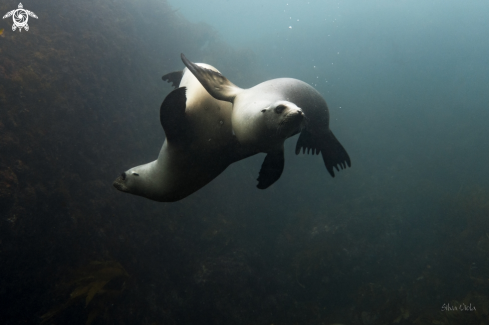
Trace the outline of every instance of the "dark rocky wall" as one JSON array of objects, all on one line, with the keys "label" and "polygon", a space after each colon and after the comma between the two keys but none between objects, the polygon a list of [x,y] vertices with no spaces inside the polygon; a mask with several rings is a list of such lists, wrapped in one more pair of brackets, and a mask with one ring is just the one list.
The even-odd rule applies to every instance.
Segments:
[{"label": "dark rocky wall", "polygon": [[[63,300],[53,291],[57,283],[72,270],[93,260],[116,259],[125,265],[132,277],[147,276],[138,268],[145,255],[153,256],[154,250],[168,245],[167,238],[157,239],[160,245],[154,245],[154,239],[163,236],[155,227],[157,221],[165,212],[165,206],[119,193],[110,185],[119,173],[134,164],[155,159],[164,137],[158,118],[160,104],[171,88],[160,79],[163,74],[184,67],[179,58],[182,51],[196,60],[213,55],[212,51],[227,53],[229,62],[249,63],[254,58],[250,53],[234,51],[221,42],[212,28],[204,24],[192,25],[181,18],[163,1],[44,1],[31,4],[28,9],[37,14],[39,19],[30,18],[30,31],[12,32],[7,25],[0,41],[0,297],[2,308],[0,319],[1,324],[36,323],[40,321],[39,316]],[[236,79],[250,78],[251,71],[232,76]],[[0,12],[8,12],[10,4],[2,3]],[[200,49],[206,41],[212,46]],[[175,222],[170,216],[168,222]]]}]

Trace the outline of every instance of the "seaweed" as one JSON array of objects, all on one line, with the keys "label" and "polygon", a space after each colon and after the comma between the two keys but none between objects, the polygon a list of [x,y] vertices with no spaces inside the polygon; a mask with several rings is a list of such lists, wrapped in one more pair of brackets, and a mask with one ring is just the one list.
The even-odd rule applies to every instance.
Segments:
[{"label": "seaweed", "polygon": [[88,265],[81,267],[74,271],[72,276],[72,280],[67,283],[62,284],[61,287],[65,289],[71,289],[68,300],[61,305],[55,307],[41,316],[41,325],[51,320],[74,304],[84,304],[88,314],[87,318],[86,325],[90,325],[95,319],[99,315],[113,303],[117,297],[121,295],[125,288],[125,284],[129,276],[119,262],[113,261],[91,261]]}]

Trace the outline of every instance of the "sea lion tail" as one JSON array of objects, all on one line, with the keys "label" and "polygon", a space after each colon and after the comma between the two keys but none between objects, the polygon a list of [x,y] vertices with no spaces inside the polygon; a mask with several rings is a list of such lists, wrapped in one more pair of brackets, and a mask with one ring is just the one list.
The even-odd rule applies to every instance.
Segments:
[{"label": "sea lion tail", "polygon": [[186,66],[199,81],[206,90],[212,96],[216,99],[226,101],[233,103],[235,97],[242,89],[238,87],[228,80],[228,79],[218,72],[201,67],[192,62],[187,59],[182,52],[181,57],[183,62]]},{"label": "sea lion tail", "polygon": [[318,154],[321,152],[325,166],[332,177],[335,177],[334,168],[339,171],[338,164],[341,169],[348,167],[351,167],[351,161],[349,155],[341,144],[330,130],[324,135],[319,138],[315,137],[305,129],[301,133],[296,145],[296,154],[299,154],[301,150],[305,153],[309,154],[309,151],[312,150],[312,154]]}]

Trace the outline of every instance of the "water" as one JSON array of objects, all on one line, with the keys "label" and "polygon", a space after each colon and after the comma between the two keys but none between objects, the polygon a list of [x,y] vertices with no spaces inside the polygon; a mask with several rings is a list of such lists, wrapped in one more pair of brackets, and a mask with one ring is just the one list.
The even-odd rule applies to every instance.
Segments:
[{"label": "water", "polygon": [[[93,319],[94,324],[413,324],[479,324],[488,321],[489,186],[487,142],[488,98],[488,6],[485,2],[429,1],[384,1],[347,3],[335,1],[207,1],[95,1],[83,3],[49,1],[22,4],[40,18],[29,18],[30,31],[12,32],[12,18],[1,20],[0,50],[0,323],[5,324],[84,324]],[[294,154],[296,136],[285,143],[285,168],[280,180],[264,191],[255,188],[264,153],[233,164],[207,186],[177,203],[159,203],[116,191],[110,184],[123,170],[155,159],[165,136],[159,121],[159,106],[172,87],[161,80],[163,74],[184,68],[178,56],[183,52],[191,61],[209,63],[243,89],[276,77],[294,77],[313,85],[329,103],[332,130],[352,158],[352,166],[330,178],[320,157]],[[2,16],[19,4],[1,2]]]}]

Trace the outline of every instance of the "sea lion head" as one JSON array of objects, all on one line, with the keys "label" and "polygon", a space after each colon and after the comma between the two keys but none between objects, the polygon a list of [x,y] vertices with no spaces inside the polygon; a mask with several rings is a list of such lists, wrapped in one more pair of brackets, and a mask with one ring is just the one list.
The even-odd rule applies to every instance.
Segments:
[{"label": "sea lion head", "polygon": [[148,164],[134,167],[124,172],[118,177],[117,177],[113,183],[113,185],[117,190],[135,195],[142,196],[154,199],[152,194],[154,191],[154,178],[151,174],[151,168],[154,163],[150,163]]},{"label": "sea lion head", "polygon": [[272,103],[267,107],[261,109],[261,113],[267,130],[280,138],[285,139],[299,132],[302,128],[304,122],[305,116],[301,108],[300,108],[292,102],[280,100]]},{"label": "sea lion head", "polygon": [[128,171],[121,173],[121,175],[114,181],[113,186],[120,191],[128,193],[133,193],[133,190],[138,187],[137,184],[140,176],[138,172],[128,170]]},{"label": "sea lion head", "polygon": [[233,112],[232,122],[233,130],[239,142],[243,145],[253,146],[260,151],[267,152],[272,148],[283,145],[284,141],[289,137],[300,132],[304,125],[305,116],[301,108],[291,102],[282,100],[273,101],[261,100],[256,100],[252,101],[247,100],[236,103]]}]

